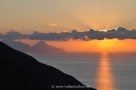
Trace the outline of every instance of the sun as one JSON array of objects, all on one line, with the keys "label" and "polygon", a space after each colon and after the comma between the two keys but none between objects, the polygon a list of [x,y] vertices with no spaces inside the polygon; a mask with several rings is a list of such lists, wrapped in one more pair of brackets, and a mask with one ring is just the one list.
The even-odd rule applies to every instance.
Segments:
[{"label": "sun", "polygon": [[113,40],[105,39],[101,41],[99,45],[100,45],[101,48],[110,48],[116,45],[115,40]]},{"label": "sun", "polygon": [[120,44],[118,40],[116,39],[103,39],[105,40],[101,40],[99,43],[99,48],[100,52],[113,52],[118,51],[116,49],[121,46],[120,45]]}]

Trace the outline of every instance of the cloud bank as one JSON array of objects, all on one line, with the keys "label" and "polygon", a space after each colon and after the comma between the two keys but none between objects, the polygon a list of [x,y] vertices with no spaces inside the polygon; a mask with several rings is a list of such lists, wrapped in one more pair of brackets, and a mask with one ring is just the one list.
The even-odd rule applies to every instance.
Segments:
[{"label": "cloud bank", "polygon": [[126,28],[120,27],[116,29],[113,29],[105,31],[99,31],[91,29],[86,31],[82,31],[82,32],[77,30],[73,30],[70,32],[63,32],[57,33],[53,32],[47,33],[43,33],[36,31],[35,31],[31,34],[23,34],[19,32],[15,31],[10,31],[5,34],[0,34],[0,39],[5,40],[9,40],[24,39],[40,40],[67,40],[71,39],[76,40],[80,39],[81,40],[89,40],[96,39],[101,40],[106,38],[109,39],[117,38],[118,39],[136,39],[136,31],[135,29],[131,30],[127,30]]}]

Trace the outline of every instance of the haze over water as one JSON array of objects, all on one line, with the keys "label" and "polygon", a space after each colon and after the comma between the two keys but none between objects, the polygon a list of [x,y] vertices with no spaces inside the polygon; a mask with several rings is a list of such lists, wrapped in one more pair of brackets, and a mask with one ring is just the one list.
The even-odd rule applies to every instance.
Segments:
[{"label": "haze over water", "polygon": [[135,73],[136,66],[135,68],[136,62],[136,53],[103,53],[105,54],[99,53],[65,53],[67,54],[53,55],[50,54],[46,55],[41,55],[31,54],[38,60],[46,64],[51,65],[63,71],[64,72],[73,76],[86,85],[89,86],[96,88],[98,88],[98,90],[135,90],[136,86],[135,87],[136,79],[136,71]]},{"label": "haze over water", "polygon": [[[136,52],[136,40],[134,39],[127,39],[123,40],[115,39],[106,39],[102,40],[94,40],[86,41],[78,40],[72,41],[74,40],[68,41],[44,41],[50,45],[60,48],[64,49],[67,52],[79,52],[77,53],[81,52],[90,53],[90,52],[92,53],[101,52],[99,53],[114,52],[118,53],[120,52],[124,53],[127,52],[125,53],[132,52]],[[32,46],[33,45],[39,41],[40,40],[34,40],[25,39],[21,40],[21,41],[28,44]]]}]

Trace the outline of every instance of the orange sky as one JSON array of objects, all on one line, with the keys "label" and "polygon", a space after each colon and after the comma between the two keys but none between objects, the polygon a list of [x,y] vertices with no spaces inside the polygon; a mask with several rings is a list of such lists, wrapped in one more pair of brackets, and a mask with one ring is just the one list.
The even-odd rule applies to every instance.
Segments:
[{"label": "orange sky", "polygon": [[35,30],[42,32],[51,32],[66,31],[70,31],[73,29],[85,30],[90,28],[99,29],[103,29],[116,28],[121,26],[126,28],[135,29],[136,27],[136,0],[0,0],[0,34],[2,31],[2,33],[6,32],[10,29],[14,29],[21,32],[26,33],[30,33]]},{"label": "orange sky", "polygon": [[[106,39],[104,40],[99,40],[83,41],[45,41],[49,44],[53,46],[61,48],[67,51],[68,52],[104,52],[102,53],[109,52],[136,52],[136,40],[131,40],[133,39],[129,40],[130,39],[125,40],[109,39],[110,40]],[[24,40],[22,41],[31,45],[33,45],[37,42],[39,41],[29,40]]]}]

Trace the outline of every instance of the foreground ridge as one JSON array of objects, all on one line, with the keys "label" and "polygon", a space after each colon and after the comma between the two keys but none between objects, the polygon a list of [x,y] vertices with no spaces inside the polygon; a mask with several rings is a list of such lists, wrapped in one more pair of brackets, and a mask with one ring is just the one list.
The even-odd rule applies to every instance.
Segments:
[{"label": "foreground ridge", "polygon": [[[21,52],[15,50],[11,48],[5,44],[1,42],[0,43],[0,73],[1,71],[0,78],[1,78],[0,83],[0,90],[44,90],[48,88],[60,88],[61,85],[61,88],[70,88],[70,86],[74,88],[85,88],[87,87],[73,77],[64,73],[57,69],[51,66],[46,65],[39,62],[37,60],[30,56]],[[88,89],[90,90],[94,90],[96,89],[90,88]]]}]

